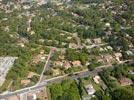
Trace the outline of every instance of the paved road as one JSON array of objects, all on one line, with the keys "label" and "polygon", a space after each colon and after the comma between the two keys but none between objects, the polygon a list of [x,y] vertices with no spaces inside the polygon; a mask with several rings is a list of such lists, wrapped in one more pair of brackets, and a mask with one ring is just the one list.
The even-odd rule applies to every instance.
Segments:
[{"label": "paved road", "polygon": [[50,59],[54,51],[54,49],[51,49],[51,50],[46,61],[44,68],[40,76],[40,78],[37,84],[41,83],[42,79],[43,81],[44,72],[46,72],[47,71],[50,64]]}]

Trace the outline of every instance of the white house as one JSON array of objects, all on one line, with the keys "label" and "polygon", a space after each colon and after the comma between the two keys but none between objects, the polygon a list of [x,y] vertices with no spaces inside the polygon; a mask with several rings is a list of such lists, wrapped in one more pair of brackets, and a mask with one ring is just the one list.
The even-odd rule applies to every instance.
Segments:
[{"label": "white house", "polygon": [[95,93],[95,89],[93,88],[92,84],[90,84],[86,86],[85,87],[88,94],[89,95],[93,95]]}]

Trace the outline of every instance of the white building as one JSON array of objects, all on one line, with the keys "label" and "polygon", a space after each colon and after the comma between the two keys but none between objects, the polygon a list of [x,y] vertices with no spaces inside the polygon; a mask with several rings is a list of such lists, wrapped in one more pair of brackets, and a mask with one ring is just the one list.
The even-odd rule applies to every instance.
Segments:
[{"label": "white building", "polygon": [[93,95],[95,93],[95,89],[93,88],[92,84],[90,84],[86,86],[85,87],[88,94],[89,95]]}]

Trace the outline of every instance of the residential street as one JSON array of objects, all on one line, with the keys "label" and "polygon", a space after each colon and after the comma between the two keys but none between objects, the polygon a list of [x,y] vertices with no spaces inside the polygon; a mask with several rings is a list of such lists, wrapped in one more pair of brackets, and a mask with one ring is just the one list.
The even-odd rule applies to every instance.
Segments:
[{"label": "residential street", "polygon": [[41,83],[41,82],[43,78],[44,72],[47,71],[50,64],[50,59],[53,53],[54,49],[51,49],[47,59],[43,70],[40,76],[39,82],[37,84]]}]

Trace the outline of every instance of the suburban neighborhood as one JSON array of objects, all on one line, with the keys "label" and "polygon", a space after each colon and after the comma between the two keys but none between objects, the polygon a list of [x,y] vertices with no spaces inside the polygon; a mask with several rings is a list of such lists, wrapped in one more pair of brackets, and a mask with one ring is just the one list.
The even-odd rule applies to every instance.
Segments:
[{"label": "suburban neighborhood", "polygon": [[134,0],[0,0],[0,100],[133,100],[134,98],[134,28]]}]

